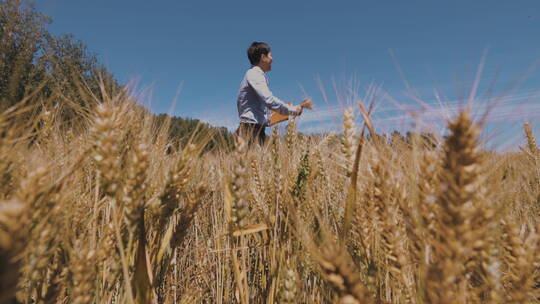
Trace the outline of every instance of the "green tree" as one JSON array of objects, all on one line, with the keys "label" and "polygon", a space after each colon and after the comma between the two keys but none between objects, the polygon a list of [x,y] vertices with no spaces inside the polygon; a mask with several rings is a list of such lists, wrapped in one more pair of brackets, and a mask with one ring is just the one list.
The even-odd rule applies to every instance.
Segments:
[{"label": "green tree", "polygon": [[45,26],[51,20],[35,10],[32,5],[23,5],[21,0],[2,0],[0,3],[0,111],[5,109],[21,100],[35,85],[32,78],[35,60],[43,46],[45,32]]},{"label": "green tree", "polygon": [[233,147],[234,140],[232,134],[224,127],[214,127],[197,119],[176,117],[176,116],[171,117],[166,114],[159,114],[157,117],[157,123],[159,127],[168,119],[170,118],[169,137],[176,146],[186,144],[188,140],[192,139],[193,135],[195,140],[201,140],[206,138],[204,137],[209,137],[208,143],[205,147],[205,151],[212,151],[218,149],[229,149]]},{"label": "green tree", "polygon": [[76,119],[80,111],[91,108],[98,102],[104,99],[101,88],[103,84],[107,95],[111,95],[122,87],[108,70],[98,62],[96,55],[90,52],[85,44],[70,34],[63,35],[58,37],[47,34],[43,54],[39,59],[36,65],[36,73],[45,84],[40,93],[41,98],[55,97],[54,99],[62,105],[62,117],[66,120],[71,120]]},{"label": "green tree", "polygon": [[[89,111],[97,104],[125,89],[104,66],[100,64],[95,54],[89,51],[85,44],[70,34],[56,36],[49,33],[45,28],[52,20],[37,11],[32,4],[24,4],[22,0],[0,0],[0,113],[26,98],[26,104],[34,107],[23,115],[35,115],[43,110],[43,104],[47,108],[55,107],[59,111],[55,114],[62,119],[62,127],[67,128],[73,127]],[[156,117],[160,125],[170,118],[169,137],[177,144],[183,144],[194,134],[198,134],[201,138],[212,135],[206,147],[207,151],[220,147],[231,147],[233,142],[232,135],[224,128],[215,128],[196,119],[187,119],[160,114]],[[21,122],[26,119],[19,117]]]}]

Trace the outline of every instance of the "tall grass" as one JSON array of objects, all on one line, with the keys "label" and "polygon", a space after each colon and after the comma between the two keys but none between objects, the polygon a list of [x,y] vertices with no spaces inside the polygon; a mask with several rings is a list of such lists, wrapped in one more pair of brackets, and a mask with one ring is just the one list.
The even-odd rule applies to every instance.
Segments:
[{"label": "tall grass", "polygon": [[[529,124],[524,127],[528,145],[519,153],[498,154],[485,150],[479,140],[480,127],[473,122],[466,108],[448,123],[449,134],[438,147],[425,146],[420,139],[407,143],[395,139],[389,142],[366,136],[355,125],[355,109],[347,109],[344,116],[344,136],[339,141],[298,136],[292,121],[284,137],[275,132],[265,146],[250,146],[239,137],[234,150],[203,153],[206,135],[175,149],[169,149],[166,127],[160,126],[124,92],[102,99],[74,131],[61,127],[58,113],[48,112],[30,122],[18,122],[13,114],[22,109],[13,108],[0,115],[0,293],[0,303],[444,303],[534,303],[539,301],[540,236],[538,218],[540,203],[540,156]],[[360,107],[365,120],[370,114]],[[378,127],[369,125],[370,133]]]}]

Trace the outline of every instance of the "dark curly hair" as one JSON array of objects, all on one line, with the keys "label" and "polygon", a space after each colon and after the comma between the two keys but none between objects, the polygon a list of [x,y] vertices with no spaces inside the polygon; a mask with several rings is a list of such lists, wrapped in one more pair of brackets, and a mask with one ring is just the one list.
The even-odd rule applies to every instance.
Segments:
[{"label": "dark curly hair", "polygon": [[257,65],[260,61],[262,54],[267,55],[270,53],[271,49],[269,45],[263,42],[253,42],[249,48],[248,47],[247,53],[249,60],[252,65]]}]

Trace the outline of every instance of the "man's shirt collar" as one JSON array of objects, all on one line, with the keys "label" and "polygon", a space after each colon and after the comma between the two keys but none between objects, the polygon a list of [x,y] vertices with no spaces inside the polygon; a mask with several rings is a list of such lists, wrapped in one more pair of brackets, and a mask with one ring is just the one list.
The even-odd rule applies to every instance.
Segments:
[{"label": "man's shirt collar", "polygon": [[262,72],[264,73],[264,71],[262,70],[263,69],[256,65],[251,68],[253,69],[257,69]]}]

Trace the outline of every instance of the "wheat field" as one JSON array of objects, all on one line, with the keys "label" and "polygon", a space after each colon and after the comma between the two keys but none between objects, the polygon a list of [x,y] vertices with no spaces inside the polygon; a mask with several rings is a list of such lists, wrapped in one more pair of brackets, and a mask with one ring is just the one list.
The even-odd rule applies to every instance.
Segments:
[{"label": "wheat field", "polygon": [[55,109],[44,109],[30,119],[18,120],[25,107],[13,107],[0,115],[0,303],[390,303],[540,303],[540,226],[537,219],[540,205],[540,156],[530,124],[525,125],[521,152],[499,154],[485,149],[479,138],[482,127],[473,121],[466,107],[447,123],[448,135],[433,147],[416,137],[410,143],[396,138],[391,141],[376,136],[377,126],[370,123],[368,112],[361,107],[347,109],[343,116],[343,134],[314,137],[297,134],[293,120],[284,135],[275,130],[265,146],[250,145],[246,139],[238,138],[233,151],[202,152],[208,133],[175,147],[167,138],[167,125],[157,126],[149,113],[142,111],[125,91],[97,101],[75,128],[64,128]]}]

